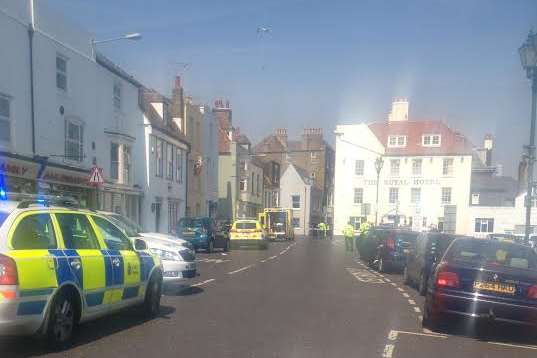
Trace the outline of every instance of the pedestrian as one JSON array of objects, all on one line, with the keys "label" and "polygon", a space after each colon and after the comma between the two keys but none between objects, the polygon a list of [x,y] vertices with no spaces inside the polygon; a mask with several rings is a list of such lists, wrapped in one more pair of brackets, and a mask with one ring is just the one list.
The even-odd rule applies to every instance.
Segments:
[{"label": "pedestrian", "polygon": [[353,244],[354,237],[354,228],[350,221],[344,228],[343,230],[343,234],[345,239],[345,243],[346,251],[354,252],[353,251],[354,242]]},{"label": "pedestrian", "polygon": [[320,222],[317,227],[318,231],[319,229],[320,238],[322,239],[326,239],[327,237],[327,231],[328,227],[324,222]]}]

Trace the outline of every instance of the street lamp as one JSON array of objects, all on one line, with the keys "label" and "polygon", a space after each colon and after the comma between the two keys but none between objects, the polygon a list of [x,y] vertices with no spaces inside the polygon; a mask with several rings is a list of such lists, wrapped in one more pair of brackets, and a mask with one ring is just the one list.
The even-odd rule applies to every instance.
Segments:
[{"label": "street lamp", "polygon": [[377,175],[376,192],[376,205],[375,222],[375,226],[379,225],[378,224],[378,215],[379,195],[380,175],[382,169],[384,164],[384,160],[382,156],[379,156],[375,161],[375,167]]},{"label": "street lamp", "polygon": [[96,40],[92,39],[91,41],[92,53],[92,57],[95,53],[95,48],[97,44],[105,43],[110,42],[124,40],[128,40],[137,41],[142,39],[142,34],[140,33],[129,33],[118,37],[101,40]]},{"label": "street lamp", "polygon": [[536,116],[537,94],[537,35],[532,32],[530,32],[526,41],[519,49],[519,53],[522,66],[526,71],[527,77],[531,80],[532,86],[531,120],[530,135],[530,144],[527,146],[528,154],[527,187],[527,191],[525,203],[526,207],[525,230],[525,241],[528,242],[529,240],[531,221],[531,210],[534,196],[533,191],[534,184],[533,175],[535,156],[535,138]]}]

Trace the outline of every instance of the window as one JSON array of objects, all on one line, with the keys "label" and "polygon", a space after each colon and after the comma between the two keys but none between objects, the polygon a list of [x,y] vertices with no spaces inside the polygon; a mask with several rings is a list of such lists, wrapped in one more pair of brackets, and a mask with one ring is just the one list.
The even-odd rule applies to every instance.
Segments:
[{"label": "window", "polygon": [[300,226],[300,218],[292,218],[292,226],[295,228],[299,228]]},{"label": "window", "polygon": [[247,191],[248,181],[248,179],[243,179],[245,178],[241,179],[239,184],[241,192],[242,191]]},{"label": "window", "polygon": [[354,188],[354,204],[362,204],[363,202],[363,188]]},{"label": "window", "polygon": [[356,217],[352,216],[354,217],[349,217],[349,221],[352,226],[353,226],[354,230],[359,230],[362,222],[362,218],[360,217]]},{"label": "window", "polygon": [[436,147],[440,146],[441,142],[441,136],[439,135],[434,135],[430,134],[432,135],[423,135],[422,138],[422,144],[423,146]]},{"label": "window", "polygon": [[109,250],[133,250],[132,246],[129,239],[125,236],[122,231],[108,221],[102,218],[98,217],[93,217],[94,222],[99,229]]},{"label": "window", "polygon": [[169,143],[166,143],[166,178],[169,180],[173,180],[173,173],[174,169],[173,165],[174,161],[173,149],[173,145]]},{"label": "window", "polygon": [[472,195],[471,204],[474,205],[479,205],[480,194],[478,193],[473,193]]},{"label": "window", "polygon": [[421,188],[411,188],[411,203],[415,204],[420,203],[421,199]]},{"label": "window", "polygon": [[422,159],[413,159],[412,162],[412,175],[422,175]]},{"label": "window", "polygon": [[67,91],[67,58],[64,57],[60,55],[56,55],[56,84],[57,88],[63,91]]},{"label": "window", "polygon": [[494,219],[492,218],[476,218],[475,221],[475,232],[479,232],[492,233],[494,230]]},{"label": "window", "polygon": [[441,195],[442,204],[450,204],[451,202],[452,189],[444,187],[443,189],[442,187],[442,197]]},{"label": "window", "polygon": [[388,147],[405,147],[407,142],[407,137],[403,135],[390,135],[388,138]]},{"label": "window", "polygon": [[395,176],[399,176],[400,170],[400,160],[398,159],[394,159],[390,160],[390,175]]},{"label": "window", "polygon": [[10,117],[10,100],[8,97],[0,95],[0,141],[10,142],[11,138]]},{"label": "window", "polygon": [[364,174],[364,160],[356,160],[355,163],[355,175],[358,176],[363,176]]},{"label": "window", "polygon": [[124,184],[130,184],[132,179],[132,158],[131,147],[128,145],[123,144],[125,145],[122,146],[123,150],[123,176],[122,180]]},{"label": "window", "polygon": [[120,110],[121,109],[122,95],[122,90],[121,85],[119,82],[115,82],[113,86],[113,103],[114,107],[116,110]]},{"label": "window", "polygon": [[390,204],[394,204],[398,203],[399,197],[398,199],[399,189],[397,188],[389,188],[389,202]]},{"label": "window", "polygon": [[157,138],[156,141],[156,176],[159,177],[163,177],[163,170],[164,160],[163,162],[164,143],[163,141]]},{"label": "window", "polygon": [[245,171],[247,170],[247,163],[245,161],[241,160],[240,163],[240,170]]},{"label": "window", "polygon": [[65,120],[65,157],[69,160],[81,162],[84,156],[83,153],[83,127],[81,124],[73,122],[69,120]]},{"label": "window", "polygon": [[300,195],[292,195],[291,200],[292,198],[292,208],[295,209],[300,209],[301,205],[300,200]]},{"label": "window", "polygon": [[[173,200],[169,200],[168,203],[168,233],[172,233],[176,231],[176,227],[179,219],[179,202]],[[200,215],[197,212],[196,215]]]},{"label": "window", "polygon": [[447,159],[443,159],[443,175],[448,176],[454,175],[453,174],[453,159],[451,158],[445,158]]},{"label": "window", "polygon": [[176,181],[180,183],[184,182],[183,181],[183,154],[181,149],[180,148],[176,148]]},{"label": "window", "polygon": [[14,250],[36,250],[40,249],[45,250],[52,249],[56,249],[57,245],[51,218],[49,214],[37,214],[35,215],[27,216],[20,221],[13,235],[11,244]]},{"label": "window", "polygon": [[59,223],[66,249],[100,249],[100,247],[95,234],[86,216],[81,214],[56,214],[56,217]]},{"label": "window", "polygon": [[111,159],[110,176],[113,179],[118,180],[119,178],[119,144],[115,143],[111,143],[111,151],[110,155]]}]

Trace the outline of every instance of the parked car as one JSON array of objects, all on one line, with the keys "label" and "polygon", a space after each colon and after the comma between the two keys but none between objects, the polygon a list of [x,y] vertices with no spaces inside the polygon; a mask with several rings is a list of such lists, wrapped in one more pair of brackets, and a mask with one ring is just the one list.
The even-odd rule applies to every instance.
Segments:
[{"label": "parked car", "polygon": [[418,233],[410,231],[396,229],[376,228],[371,228],[365,236],[357,240],[357,248],[360,254],[361,259],[368,263],[368,265],[375,268],[380,272],[385,272],[391,270],[395,270],[399,271],[403,269],[406,263],[406,255],[410,247],[415,244]]},{"label": "parked car", "polygon": [[70,342],[78,324],[102,316],[111,314],[127,307],[141,305],[148,316],[156,316],[159,312],[162,287],[162,267],[159,257],[149,252],[145,241],[139,237],[131,241],[117,226],[104,216],[96,212],[62,205],[41,198],[36,200],[14,202],[0,201],[0,327],[0,334],[11,335],[40,335],[46,337],[46,342],[55,348],[61,348]]},{"label": "parked car", "polygon": [[232,227],[232,223],[228,220],[217,220],[216,223],[216,233],[217,239],[222,240],[229,240],[231,227]]},{"label": "parked car", "polygon": [[177,225],[177,236],[191,243],[196,251],[201,249],[205,250],[209,253],[213,252],[215,248],[222,248],[225,253],[230,250],[230,239],[228,238],[217,235],[216,224],[214,218],[204,217],[187,217],[180,219]]},{"label": "parked car", "polygon": [[425,295],[428,281],[433,265],[441,258],[449,245],[458,236],[443,233],[431,232],[425,232],[419,234],[414,245],[408,250],[406,257],[406,264],[404,268],[404,283],[408,285],[416,285],[420,295]]},{"label": "parked car", "polygon": [[150,251],[154,254],[159,256],[162,262],[163,274],[163,282],[168,285],[173,285],[182,284],[197,276],[197,266],[195,252],[191,249],[184,244],[185,242],[170,235],[155,233],[141,233],[137,230],[137,225],[121,215],[120,214],[100,212],[105,215],[128,236],[132,239],[143,238],[146,242]]},{"label": "parked car", "polygon": [[230,232],[230,240],[232,248],[239,248],[254,247],[262,249],[268,249],[268,242],[261,225],[258,220],[252,219],[243,219],[235,221]]},{"label": "parked car", "polygon": [[515,243],[492,240],[474,239],[456,239],[450,245],[442,259],[436,266],[430,280],[425,302],[423,325],[436,330],[448,315],[478,320],[499,321],[529,325],[535,327],[537,323],[537,254],[529,247]]}]

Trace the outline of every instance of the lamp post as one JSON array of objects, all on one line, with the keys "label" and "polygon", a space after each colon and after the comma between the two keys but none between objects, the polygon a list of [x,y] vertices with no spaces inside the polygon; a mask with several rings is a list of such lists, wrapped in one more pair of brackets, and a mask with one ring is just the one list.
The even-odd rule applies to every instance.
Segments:
[{"label": "lamp post", "polygon": [[375,167],[377,175],[376,192],[376,203],[375,222],[375,226],[379,225],[378,224],[378,215],[379,195],[380,175],[382,169],[384,164],[383,156],[379,156],[375,161]]},{"label": "lamp post", "polygon": [[128,40],[137,41],[142,39],[142,34],[138,33],[129,33],[118,37],[101,40],[94,40],[94,39],[91,41],[92,57],[95,55],[95,49],[97,44],[99,44],[123,40]]},{"label": "lamp post", "polygon": [[528,152],[527,188],[527,191],[525,203],[526,208],[525,227],[525,241],[528,242],[530,233],[531,223],[531,210],[534,196],[533,191],[534,185],[533,176],[535,157],[535,140],[536,118],[537,94],[537,34],[530,32],[526,41],[519,49],[519,53],[522,66],[526,70],[527,76],[531,81],[532,91],[531,114],[530,141],[529,145],[526,147]]}]

